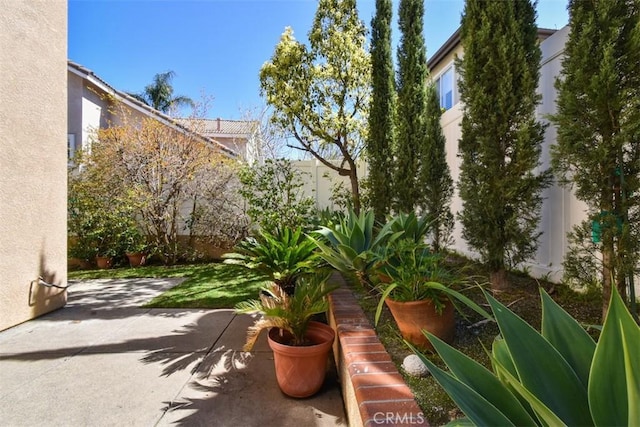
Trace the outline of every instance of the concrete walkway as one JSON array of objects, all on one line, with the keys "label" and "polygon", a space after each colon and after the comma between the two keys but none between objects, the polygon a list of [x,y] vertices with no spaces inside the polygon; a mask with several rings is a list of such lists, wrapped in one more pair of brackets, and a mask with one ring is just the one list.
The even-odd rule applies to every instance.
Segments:
[{"label": "concrete walkway", "polygon": [[237,316],[232,310],[146,309],[139,307],[154,296],[179,283],[181,279],[137,279],[133,280],[97,280],[74,283],[69,290],[69,304],[64,308],[0,333],[0,426],[233,426],[346,426],[347,422],[334,368],[330,372],[321,393],[309,399],[289,399],[279,391],[275,378],[272,354],[263,335],[252,353],[241,352],[247,327],[253,320],[248,316]]}]

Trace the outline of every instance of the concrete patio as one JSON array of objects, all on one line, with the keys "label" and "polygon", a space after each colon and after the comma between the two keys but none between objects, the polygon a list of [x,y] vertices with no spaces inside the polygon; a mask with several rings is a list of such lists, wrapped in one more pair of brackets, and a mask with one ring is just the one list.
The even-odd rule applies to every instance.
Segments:
[{"label": "concrete patio", "polygon": [[263,335],[251,354],[241,351],[250,317],[236,315],[232,310],[148,309],[139,307],[154,296],[179,283],[181,279],[131,279],[127,280],[96,280],[73,283],[69,289],[69,302],[65,308],[0,333],[0,426],[166,426],[346,426],[347,422],[335,368],[331,368],[323,389],[314,397],[302,400],[289,398],[281,393],[276,383],[271,352]]}]

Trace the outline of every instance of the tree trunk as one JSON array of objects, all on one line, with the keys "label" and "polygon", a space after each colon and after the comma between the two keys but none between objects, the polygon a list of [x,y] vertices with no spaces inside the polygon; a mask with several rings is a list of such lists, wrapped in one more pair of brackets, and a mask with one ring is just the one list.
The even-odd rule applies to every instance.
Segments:
[{"label": "tree trunk", "polygon": [[503,268],[501,268],[496,271],[492,271],[490,274],[490,278],[491,288],[494,291],[504,291],[510,288],[510,284],[507,277],[507,271]]},{"label": "tree trunk", "polygon": [[353,208],[355,213],[358,214],[360,213],[361,206],[359,189],[359,185],[357,173],[356,165],[354,161],[350,159],[349,163],[350,165],[350,169],[349,176],[351,187],[353,202]]}]

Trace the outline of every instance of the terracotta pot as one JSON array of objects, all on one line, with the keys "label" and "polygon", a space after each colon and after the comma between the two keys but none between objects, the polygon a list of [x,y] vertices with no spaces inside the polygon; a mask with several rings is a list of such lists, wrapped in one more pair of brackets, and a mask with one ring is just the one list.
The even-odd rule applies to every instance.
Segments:
[{"label": "terracotta pot", "polygon": [[434,350],[428,338],[421,332],[424,329],[448,343],[453,341],[455,334],[455,314],[454,305],[447,299],[441,315],[436,312],[435,307],[432,300],[425,300],[405,302],[400,302],[387,298],[385,302],[389,308],[393,316],[404,339],[405,339],[421,349]]},{"label": "terracotta pot", "polygon": [[142,253],[126,253],[129,262],[131,267],[137,267],[145,264],[146,260],[146,254]]},{"label": "terracotta pot", "polygon": [[[272,328],[268,333],[268,343],[274,353],[275,370],[278,384],[283,393],[291,397],[300,398],[308,397],[318,392],[323,385],[327,369],[328,356],[335,337],[335,332],[331,327],[323,323],[312,321],[309,325],[306,336],[313,344],[306,346],[292,346],[281,343],[283,339],[278,328]],[[285,341],[291,337],[284,334]]]},{"label": "terracotta pot", "polygon": [[96,263],[98,268],[101,269],[108,269],[112,267],[113,259],[112,257],[106,257],[96,256]]},{"label": "terracotta pot", "polygon": [[79,270],[77,269],[84,270],[91,269],[91,263],[87,260],[81,258],[75,257],[70,257],[72,258],[68,258],[68,260],[67,264],[69,269],[72,270]]}]

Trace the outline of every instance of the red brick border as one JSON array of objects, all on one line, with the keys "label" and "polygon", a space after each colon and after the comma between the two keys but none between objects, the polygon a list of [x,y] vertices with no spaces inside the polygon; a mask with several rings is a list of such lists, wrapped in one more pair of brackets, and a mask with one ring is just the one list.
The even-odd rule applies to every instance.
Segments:
[{"label": "red brick border", "polygon": [[334,343],[334,355],[340,379],[345,406],[350,425],[370,427],[379,426],[406,426],[429,425],[416,402],[413,393],[406,384],[361,308],[353,293],[349,290],[341,276],[335,275],[335,280],[340,282],[342,286],[330,295],[329,323],[336,331],[337,338]]}]

